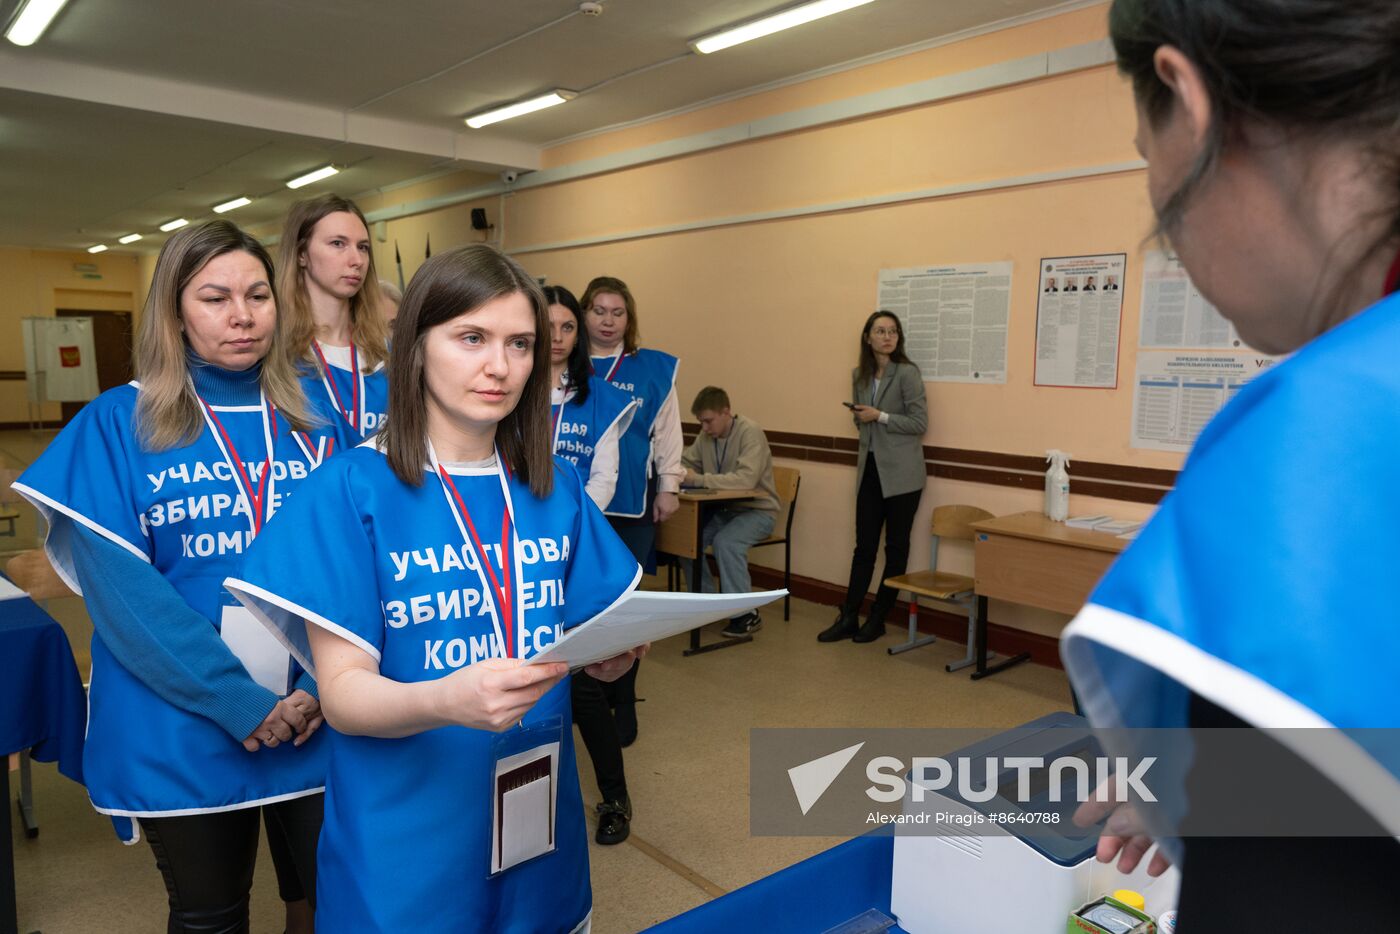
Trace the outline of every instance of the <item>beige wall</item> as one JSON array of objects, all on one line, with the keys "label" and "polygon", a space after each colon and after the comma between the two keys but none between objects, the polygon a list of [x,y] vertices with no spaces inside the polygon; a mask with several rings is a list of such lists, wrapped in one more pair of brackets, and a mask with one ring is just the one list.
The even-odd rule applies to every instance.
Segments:
[{"label": "beige wall", "polygon": [[[751,214],[1136,160],[1131,95],[1111,65],[1099,67],[514,193],[482,204],[496,222],[504,210],[504,244],[531,272],[580,291],[590,276],[606,274],[625,278],[637,296],[644,342],[682,357],[678,386],[683,411],[701,385],[723,384],[740,410],[771,429],[851,437],[855,432],[844,408],[862,321],[874,306],[879,268],[1009,260],[1015,263],[1006,385],[929,384],[929,444],[1027,455],[1057,446],[1087,460],[1160,468],[1179,468],[1181,456],[1128,448],[1143,245],[1152,223],[1141,170],[756,223],[743,223],[546,251],[537,246]],[[546,154],[546,166],[559,166],[772,115],[1105,38],[1104,7],[1094,7],[561,146]],[[1110,252],[1128,253],[1117,391],[1036,388],[1032,385],[1038,261],[1041,257]],[[852,545],[854,470],[800,461],[803,483],[794,536],[795,573],[844,584]],[[912,564],[928,565],[927,518],[934,505],[968,501],[998,513],[1040,508],[1039,493],[931,478],[917,519]],[[389,237],[417,245],[405,271],[416,269],[426,233],[438,249],[481,238],[467,227],[469,204],[389,222]],[[994,604],[993,618],[1049,633],[1059,630],[1063,616]],[[1071,511],[1144,517],[1148,506],[1072,496]],[[954,546],[941,557],[949,569],[968,568],[971,556]],[[755,559],[780,567],[781,555],[771,549]]]},{"label": "beige wall", "polygon": [[[93,310],[134,311],[137,291],[144,293],[144,279],[139,272],[137,256],[130,254],[103,253],[97,255],[0,247],[0,370],[23,371],[25,367],[21,322],[24,317],[53,316],[57,307]],[[0,384],[0,422],[25,422],[27,418],[25,383],[20,380],[2,380]],[[55,403],[43,407],[43,419],[59,418],[60,407]],[[97,267],[96,274],[77,271],[74,264],[90,264]]]}]

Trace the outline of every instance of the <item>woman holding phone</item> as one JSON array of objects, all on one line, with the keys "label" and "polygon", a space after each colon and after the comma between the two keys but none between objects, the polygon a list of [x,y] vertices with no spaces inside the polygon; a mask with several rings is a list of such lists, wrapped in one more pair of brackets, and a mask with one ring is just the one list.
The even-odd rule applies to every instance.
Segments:
[{"label": "woman holding phone", "polygon": [[901,321],[891,312],[878,311],[869,316],[862,330],[858,365],[852,376],[852,401],[846,404],[859,431],[856,513],[856,541],[845,600],[833,624],[817,636],[822,643],[849,639],[861,643],[875,641],[885,633],[885,620],[897,597],[896,591],[881,584],[866,623],[859,626],[859,613],[873,574],[882,526],[885,532],[885,564],[880,581],[906,572],[913,520],[926,482],[922,439],[927,427],[927,404],[921,372],[906,356]]}]

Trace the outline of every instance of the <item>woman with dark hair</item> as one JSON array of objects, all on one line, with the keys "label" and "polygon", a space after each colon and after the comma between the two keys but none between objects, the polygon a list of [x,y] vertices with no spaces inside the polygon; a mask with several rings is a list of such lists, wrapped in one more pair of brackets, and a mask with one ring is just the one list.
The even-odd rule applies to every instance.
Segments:
[{"label": "woman with dark hair", "polygon": [[[1187,835],[1160,805],[1141,813],[1163,845],[1150,870],[1161,873],[1168,857],[1182,868],[1180,913],[1183,929],[1193,931],[1393,931],[1393,886],[1400,873],[1400,758],[1390,737],[1400,722],[1400,682],[1397,678],[1400,532],[1396,519],[1396,437],[1400,435],[1400,294],[1400,5],[1391,0],[1115,0],[1109,18],[1119,69],[1131,80],[1138,111],[1137,145],[1147,162],[1147,190],[1160,226],[1196,285],[1254,348],[1290,357],[1244,387],[1200,434],[1174,489],[1065,632],[1061,652],[1088,717],[1098,727],[1308,727],[1268,734],[1291,742],[1289,767],[1245,776],[1211,756],[1194,757],[1184,783],[1188,813],[1207,835]],[[1266,838],[1296,825],[1296,817],[1349,810],[1367,820],[1366,838]],[[1130,868],[1142,858],[1149,838],[1116,830],[1100,839],[1100,857]],[[1259,812],[1260,795],[1315,776],[1313,794],[1285,797],[1300,813]],[[1256,836],[1227,836],[1205,815],[1225,813]],[[1368,728],[1374,740],[1347,731]]]},{"label": "woman with dark hair", "polygon": [[906,571],[912,524],[926,482],[922,438],[927,428],[927,404],[921,373],[906,355],[901,321],[889,311],[877,311],[869,316],[862,330],[858,366],[853,373],[851,412],[860,437],[857,466],[856,541],[845,600],[833,624],[817,636],[822,643],[850,639],[861,643],[873,641],[883,636],[885,620],[897,597],[896,591],[881,584],[865,625],[858,625],[859,613],[873,575],[882,526],[885,531],[885,564],[880,581]]},{"label": "woman with dark hair", "polygon": [[550,350],[552,398],[553,452],[574,464],[584,479],[587,492],[600,509],[606,508],[615,492],[619,467],[619,442],[626,432],[638,405],[632,397],[594,374],[589,349],[589,341],[579,303],[570,291],[562,286],[546,286],[543,290],[549,311],[551,334]]},{"label": "woman with dark hair", "polygon": [[[617,480],[620,441],[638,406],[631,396],[593,373],[587,333],[578,301],[564,286],[546,286],[543,290],[550,317],[551,334],[552,408],[554,452],[574,464],[584,479],[587,494],[602,510],[613,498]],[[601,845],[616,845],[629,837],[632,810],[618,728],[603,684],[582,671],[572,677],[573,716],[591,759],[601,796],[595,840]]]},{"label": "woman with dark hair", "polygon": [[[486,244],[475,244],[435,255],[420,268],[404,293],[392,351],[389,419],[375,440],[330,460],[252,550],[241,576],[226,583],[316,675],[331,730],[326,819],[320,847],[317,929],[327,932],[586,930],[591,914],[586,835],[572,741],[567,666],[526,661],[636,588],[641,570],[587,495],[574,467],[551,455],[549,317],[541,288],[519,265]],[[596,679],[612,679],[631,667],[643,647],[584,669]],[[334,548],[307,549],[307,540],[333,542]]]},{"label": "woman with dark hair", "polygon": [[314,682],[220,586],[243,565],[244,551],[312,470],[353,438],[303,396],[287,337],[287,320],[277,312],[272,261],[260,243],[227,221],[214,221],[174,233],[160,251],[135,344],[136,383],[109,389],[83,409],[14,485],[48,520],[46,552],[65,583],[83,596],[93,623],[90,719],[84,752],[84,776],[94,808],[112,816],[126,842],[135,844],[144,828],[169,893],[169,932],[246,930],[261,811],[265,814],[279,875],[297,889],[293,902],[312,892],[326,762]]},{"label": "woman with dark hair", "polygon": [[284,222],[278,260],[278,287],[286,306],[293,351],[305,368],[304,387],[308,396],[322,396],[362,438],[374,434],[381,426],[387,407],[388,380],[383,368],[388,357],[387,336],[390,326],[383,307],[391,302],[377,276],[365,215],[354,202],[330,192],[319,197],[294,203]]}]

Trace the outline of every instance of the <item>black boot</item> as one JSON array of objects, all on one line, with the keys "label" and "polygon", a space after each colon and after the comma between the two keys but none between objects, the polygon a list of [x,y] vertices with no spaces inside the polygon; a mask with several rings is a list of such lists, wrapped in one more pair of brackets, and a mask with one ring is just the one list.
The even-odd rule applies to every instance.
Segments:
[{"label": "black boot", "polygon": [[882,637],[885,633],[885,625],[882,617],[873,613],[854,635],[851,640],[856,643],[869,643]]},{"label": "black boot", "polygon": [[597,805],[598,825],[595,834],[595,841],[601,845],[614,845],[622,843],[630,834],[630,821],[632,817],[632,808],[629,797],[624,795],[621,801],[605,801]]},{"label": "black boot", "polygon": [[839,641],[853,637],[857,631],[857,618],[855,614],[850,614],[843,608],[838,614],[833,624],[818,635],[818,641],[825,643]]}]

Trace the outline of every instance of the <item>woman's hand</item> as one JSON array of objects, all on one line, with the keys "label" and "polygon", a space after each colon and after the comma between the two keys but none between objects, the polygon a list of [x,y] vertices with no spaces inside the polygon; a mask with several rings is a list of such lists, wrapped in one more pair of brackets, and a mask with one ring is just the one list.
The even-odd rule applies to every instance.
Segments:
[{"label": "woman's hand", "polygon": [[294,740],[294,745],[301,746],[324,722],[324,718],[321,712],[320,704],[318,699],[305,691],[299,689],[292,692],[285,700],[292,706],[299,710],[306,720],[306,725],[297,735]]},{"label": "woman's hand", "polygon": [[518,724],[540,698],[557,684],[568,672],[568,666],[562,663],[546,663],[530,666],[517,659],[488,659],[459,670],[437,681],[441,688],[439,703],[443,716],[451,722],[472,728],[500,732]]},{"label": "woman's hand", "polygon": [[859,405],[852,406],[852,412],[859,422],[866,423],[877,421],[882,413],[880,410],[871,406]]},{"label": "woman's hand", "polygon": [[660,523],[665,521],[679,509],[679,500],[677,494],[669,492],[662,492],[657,494],[654,504],[653,517],[655,522]]},{"label": "woman's hand", "polygon": [[[307,731],[307,718],[299,702],[294,704],[289,696],[278,701],[259,726],[242,742],[245,749],[250,752],[256,752],[262,745],[272,749]],[[293,693],[309,697],[305,692],[298,691]]]},{"label": "woman's hand", "polygon": [[631,669],[635,661],[643,657],[649,652],[650,643],[646,643],[621,654],[585,667],[585,672],[592,677],[600,681],[611,682],[621,677]]},{"label": "woman's hand", "polygon": [[[1117,858],[1117,871],[1126,874],[1131,873],[1154,843],[1133,804],[1113,800],[1101,801],[1092,799],[1079,806],[1072,818],[1074,824],[1081,827],[1090,827],[1107,817],[1107,822],[1097,844],[1096,857],[1099,862],[1108,863]],[[1159,848],[1154,855],[1146,873],[1151,877],[1159,877],[1172,865],[1165,853]],[[1108,798],[1116,797],[1111,791],[1116,787],[1115,777],[1110,777]]]}]

